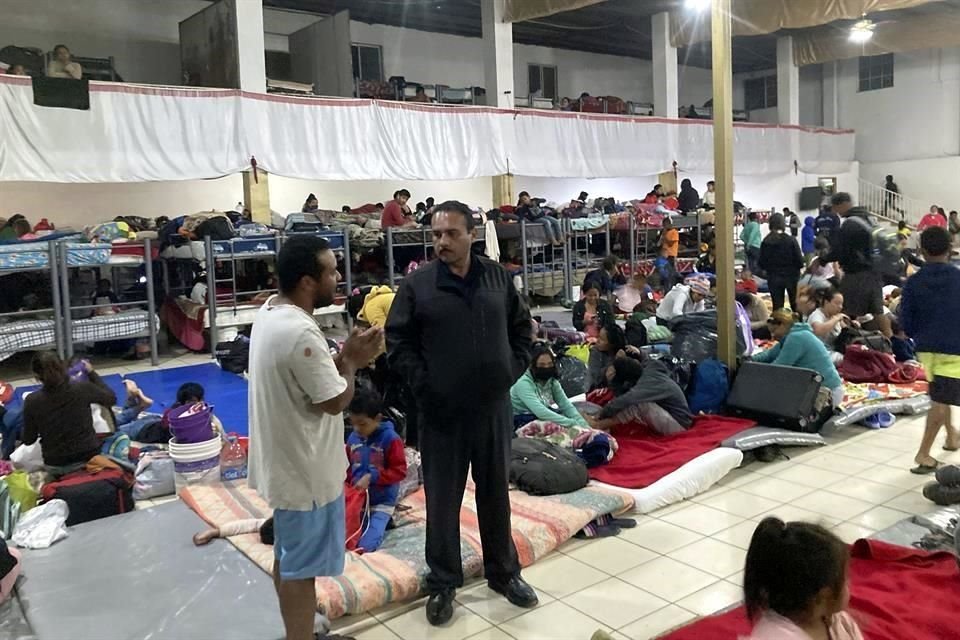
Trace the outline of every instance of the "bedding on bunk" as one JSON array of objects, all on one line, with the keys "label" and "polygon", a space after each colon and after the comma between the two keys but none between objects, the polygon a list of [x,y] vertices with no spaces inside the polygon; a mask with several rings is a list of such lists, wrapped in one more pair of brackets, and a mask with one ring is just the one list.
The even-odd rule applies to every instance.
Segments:
[{"label": "bedding on bunk", "polygon": [[630,423],[616,427],[611,431],[619,443],[619,451],[611,462],[606,465],[590,469],[590,477],[601,482],[619,487],[630,488],[646,487],[680,468],[687,463],[715,448],[728,437],[755,425],[754,421],[711,415],[702,415],[694,418],[692,426],[683,432],[668,436],[664,436],[639,423]]},{"label": "bedding on bunk", "polygon": [[[145,334],[149,328],[147,311],[137,309],[124,311],[115,314],[72,320],[72,338],[74,343],[96,342],[128,338]],[[50,347],[55,344],[55,321],[51,319],[36,319],[0,324],[0,362],[18,352]],[[158,329],[160,322],[155,318]]]},{"label": "bedding on bunk", "polygon": [[[344,574],[337,578],[317,578],[318,608],[332,619],[348,614],[358,614],[389,603],[413,599],[423,592],[425,577],[428,571],[424,556],[425,530],[425,499],[422,488],[403,500],[400,506],[409,508],[394,514],[396,528],[389,531],[378,552],[361,555],[348,553]],[[535,497],[519,491],[510,491],[513,535],[521,565],[525,567],[542,558],[600,515],[620,513],[633,505],[627,493],[589,486],[572,493],[545,497]],[[243,480],[210,487],[187,487],[180,496],[203,519],[215,527],[230,521],[270,516],[270,508]],[[481,552],[473,486],[471,481],[467,487],[461,512],[461,546],[465,578],[478,576],[482,570]],[[271,571],[274,559],[273,548],[259,542],[259,535],[254,533],[228,538],[238,549],[267,572]]]},{"label": "bedding on bunk", "polygon": [[92,243],[67,241],[67,239],[79,237],[75,234],[66,233],[61,236],[48,236],[28,241],[4,242],[0,243],[0,270],[7,269],[19,269],[42,268],[49,266],[50,259],[49,252],[49,241],[58,237],[64,239],[63,244],[66,250],[66,261],[69,266],[79,266],[105,264],[109,263],[112,246],[108,243]]},{"label": "bedding on bunk", "polygon": [[[849,569],[850,587],[850,612],[857,622],[866,640],[938,639],[957,637],[955,606],[960,596],[960,581],[957,577],[957,561],[953,554],[946,552],[933,553],[862,538],[852,545]],[[702,619],[664,636],[661,640],[727,640],[750,635],[750,626],[742,606],[726,613]]]}]

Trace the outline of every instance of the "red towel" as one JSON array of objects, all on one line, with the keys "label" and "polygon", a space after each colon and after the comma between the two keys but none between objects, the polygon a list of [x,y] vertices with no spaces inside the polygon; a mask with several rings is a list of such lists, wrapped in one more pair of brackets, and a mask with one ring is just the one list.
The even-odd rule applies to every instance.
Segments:
[{"label": "red towel", "polygon": [[609,464],[590,469],[590,477],[599,481],[625,488],[639,488],[646,487],[699,456],[715,448],[726,438],[755,425],[753,421],[709,415],[696,417],[692,426],[684,432],[670,436],[663,436],[638,423],[623,425],[614,428],[612,432],[619,445],[618,451]]},{"label": "red towel", "polygon": [[[960,598],[960,575],[955,557],[947,552],[931,553],[876,541],[860,540],[853,545],[850,569],[851,589],[850,611],[860,626],[866,640],[942,640],[960,637],[960,630],[957,626],[955,607]],[[750,629],[743,607],[722,615],[705,618],[665,636],[662,640],[729,640],[749,635]]]}]

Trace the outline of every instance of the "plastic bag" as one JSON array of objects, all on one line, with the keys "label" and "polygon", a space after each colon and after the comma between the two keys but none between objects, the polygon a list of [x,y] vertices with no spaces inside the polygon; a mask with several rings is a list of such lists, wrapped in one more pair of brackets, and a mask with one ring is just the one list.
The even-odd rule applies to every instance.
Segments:
[{"label": "plastic bag", "polygon": [[[717,313],[715,309],[707,311],[685,314],[672,319],[669,323],[669,327],[673,333],[673,339],[671,347],[673,355],[680,359],[698,363],[717,357]],[[737,323],[737,355],[745,354],[747,348],[740,319]]]},{"label": "plastic bag", "polygon": [[584,393],[588,390],[588,370],[586,365],[578,358],[568,355],[564,355],[557,358],[556,364],[561,385],[567,397],[580,395]]},{"label": "plastic bag", "polygon": [[175,481],[174,462],[167,451],[151,451],[142,455],[138,463],[135,474],[135,483],[133,489],[134,500],[142,500],[162,496],[173,495],[175,491]]},{"label": "plastic bag", "polygon": [[29,472],[45,469],[43,461],[40,440],[30,445],[21,445],[16,448],[11,455],[10,459],[18,469],[22,469]]},{"label": "plastic bag", "polygon": [[54,499],[34,509],[22,516],[16,526],[11,540],[19,547],[34,549],[48,548],[56,542],[68,536],[68,532],[65,523],[69,514],[68,504],[64,500]]},{"label": "plastic bag", "polygon": [[34,508],[37,504],[38,498],[38,493],[30,483],[28,475],[25,471],[19,470],[3,478],[3,482],[7,486],[11,500],[20,504],[20,512],[23,513]]}]

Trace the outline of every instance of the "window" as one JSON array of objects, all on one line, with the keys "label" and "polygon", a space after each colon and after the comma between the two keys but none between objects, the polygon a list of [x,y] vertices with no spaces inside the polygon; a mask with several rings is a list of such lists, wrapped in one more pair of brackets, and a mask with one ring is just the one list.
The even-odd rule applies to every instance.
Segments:
[{"label": "window", "polygon": [[382,50],[381,46],[358,44],[351,44],[353,74],[354,78],[359,80],[381,82],[383,79],[382,56]]},{"label": "window", "polygon": [[775,107],[777,106],[777,79],[776,74],[764,77],[745,80],[744,87],[745,109],[749,111]]},{"label": "window", "polygon": [[864,56],[859,58],[859,92],[876,90],[893,87],[894,83],[894,53],[874,56]]},{"label": "window", "polygon": [[267,77],[273,80],[292,80],[291,61],[291,57],[288,52],[280,51],[266,50],[265,55],[266,73]]},{"label": "window", "polygon": [[528,64],[529,95],[533,96],[535,95],[547,99],[556,100],[558,96],[557,83],[557,68],[554,66],[550,66],[534,64]]}]

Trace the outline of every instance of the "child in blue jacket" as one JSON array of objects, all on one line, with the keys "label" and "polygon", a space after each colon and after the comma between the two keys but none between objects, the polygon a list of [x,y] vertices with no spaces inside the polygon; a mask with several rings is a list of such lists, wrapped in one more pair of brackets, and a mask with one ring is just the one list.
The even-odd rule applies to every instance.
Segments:
[{"label": "child in blue jacket", "polygon": [[815,254],[815,243],[816,237],[815,218],[811,216],[805,217],[804,226],[801,233],[801,239],[802,251],[806,264],[809,265]]},{"label": "child in blue jacket", "polygon": [[[378,549],[383,540],[386,528],[392,516],[398,500],[400,482],[406,477],[407,467],[402,438],[396,433],[393,423],[382,418],[383,405],[381,397],[374,389],[358,387],[348,410],[353,431],[348,438],[346,446],[349,465],[347,481],[357,489],[367,491],[369,500],[369,516],[364,518],[362,533],[357,548],[357,552],[372,552]],[[354,533],[347,531],[348,536]]]}]

